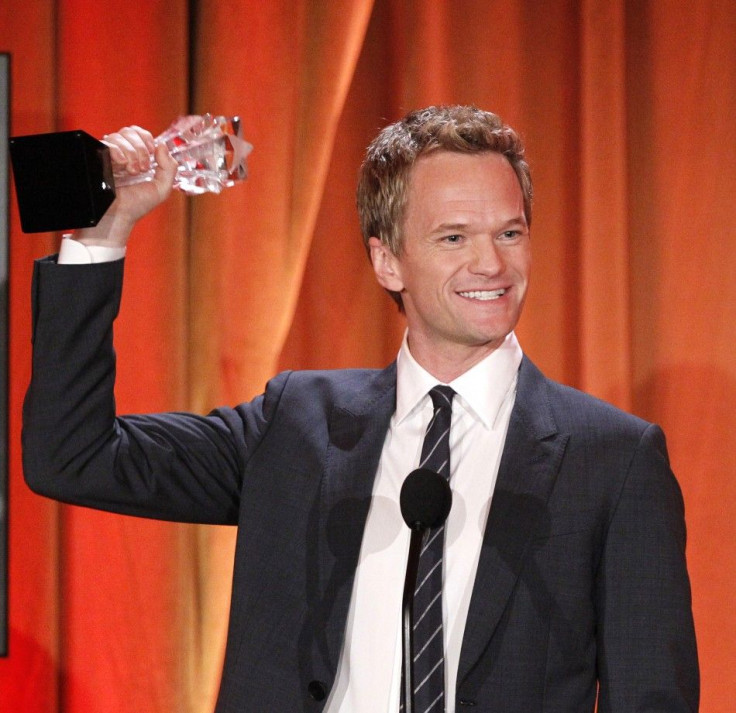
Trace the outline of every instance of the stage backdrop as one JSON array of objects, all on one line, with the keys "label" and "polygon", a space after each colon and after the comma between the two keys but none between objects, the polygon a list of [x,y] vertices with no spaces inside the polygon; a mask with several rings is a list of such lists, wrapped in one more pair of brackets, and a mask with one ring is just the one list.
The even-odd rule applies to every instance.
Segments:
[{"label": "stage backdrop", "polygon": [[[252,397],[280,367],[380,366],[395,356],[403,323],[373,280],[361,247],[354,208],[354,183],[363,148],[379,127],[414,107],[431,103],[472,102],[499,113],[525,136],[536,186],[533,287],[519,333],[525,351],[550,375],[663,424],[687,506],[690,566],[702,664],[704,713],[731,713],[736,682],[736,340],[736,121],[736,13],[730,0],[546,0],[279,0],[227,3],[216,0],[7,0],[0,5],[0,50],[13,52],[13,134],[84,128],[97,136],[133,122],[160,132],[174,116],[191,110],[241,114],[253,150],[249,182],[218,197],[174,198],[141,224],[127,260],[124,302],[116,333],[119,360],[118,405],[122,412],[188,408],[200,411]],[[58,235],[22,235],[15,209],[11,208],[10,573],[10,657],[0,660],[0,711],[30,713],[206,713],[213,704],[224,641],[233,532],[150,522],[64,507],[31,494],[23,484],[20,463],[21,400],[30,375],[29,288],[32,260],[56,249]]]}]

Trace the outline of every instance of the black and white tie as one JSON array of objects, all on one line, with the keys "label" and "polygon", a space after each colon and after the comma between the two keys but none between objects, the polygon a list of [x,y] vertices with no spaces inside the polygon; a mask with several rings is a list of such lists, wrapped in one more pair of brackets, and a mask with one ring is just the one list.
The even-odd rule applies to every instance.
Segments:
[{"label": "black and white tie", "polygon": [[[414,713],[443,713],[445,709],[445,689],[442,589],[443,575],[444,524],[427,531],[419,559],[414,605],[413,657],[414,675]],[[425,435],[419,467],[433,470],[449,480],[450,474],[450,456],[449,439],[454,391],[450,386],[438,385],[429,392],[435,410]]]}]

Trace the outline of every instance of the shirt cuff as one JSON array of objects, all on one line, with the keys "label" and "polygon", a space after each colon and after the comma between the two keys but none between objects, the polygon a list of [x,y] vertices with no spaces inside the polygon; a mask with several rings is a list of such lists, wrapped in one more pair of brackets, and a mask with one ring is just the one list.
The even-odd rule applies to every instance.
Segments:
[{"label": "shirt cuff", "polygon": [[64,235],[62,239],[57,261],[58,264],[92,264],[97,263],[110,262],[121,259],[126,256],[126,247],[88,246],[75,240],[69,235]]}]

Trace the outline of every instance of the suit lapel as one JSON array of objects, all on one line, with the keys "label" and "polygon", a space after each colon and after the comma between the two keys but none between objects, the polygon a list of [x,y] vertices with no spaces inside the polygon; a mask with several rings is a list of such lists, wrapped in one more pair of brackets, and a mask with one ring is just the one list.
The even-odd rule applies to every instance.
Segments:
[{"label": "suit lapel", "polygon": [[522,568],[529,542],[547,521],[547,501],[552,490],[567,440],[566,434],[559,434],[549,405],[545,378],[525,357],[520,368],[516,400],[512,413],[483,542],[466,625],[458,673],[458,683],[462,682],[479,659],[490,640],[505,608]]},{"label": "suit lapel", "polygon": [[365,386],[351,393],[335,404],[330,417],[329,436],[325,470],[320,497],[319,550],[320,590],[322,594],[322,611],[319,619],[325,626],[323,644],[327,649],[323,652],[331,669],[337,665],[345,629],[353,583],[375,478],[384,440],[395,408],[396,392],[396,368],[394,363],[380,373]]}]

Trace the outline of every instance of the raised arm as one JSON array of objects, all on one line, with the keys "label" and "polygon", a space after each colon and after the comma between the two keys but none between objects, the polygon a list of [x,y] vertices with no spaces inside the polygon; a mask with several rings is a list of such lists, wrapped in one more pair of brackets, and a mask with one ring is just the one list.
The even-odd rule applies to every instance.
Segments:
[{"label": "raised arm", "polygon": [[[95,264],[72,264],[75,260],[58,261],[48,258],[36,262],[32,291],[33,370],[24,405],[22,439],[24,472],[27,483],[36,492],[62,501],[124,513],[167,519],[228,524],[236,521],[239,492],[239,480],[246,451],[246,431],[257,439],[258,408],[242,410],[242,414],[229,410],[207,419],[193,414],[166,414],[117,417],[114,393],[116,357],[113,347],[113,323],[119,309],[123,277],[123,260],[95,260]],[[116,173],[125,171],[134,176],[149,169],[152,150],[157,166],[153,180],[117,189],[116,200],[97,227],[76,232],[75,239],[90,246],[124,247],[136,222],[169,196],[177,166],[165,146],[155,146],[151,134],[137,127],[129,127],[106,137]]]}]

